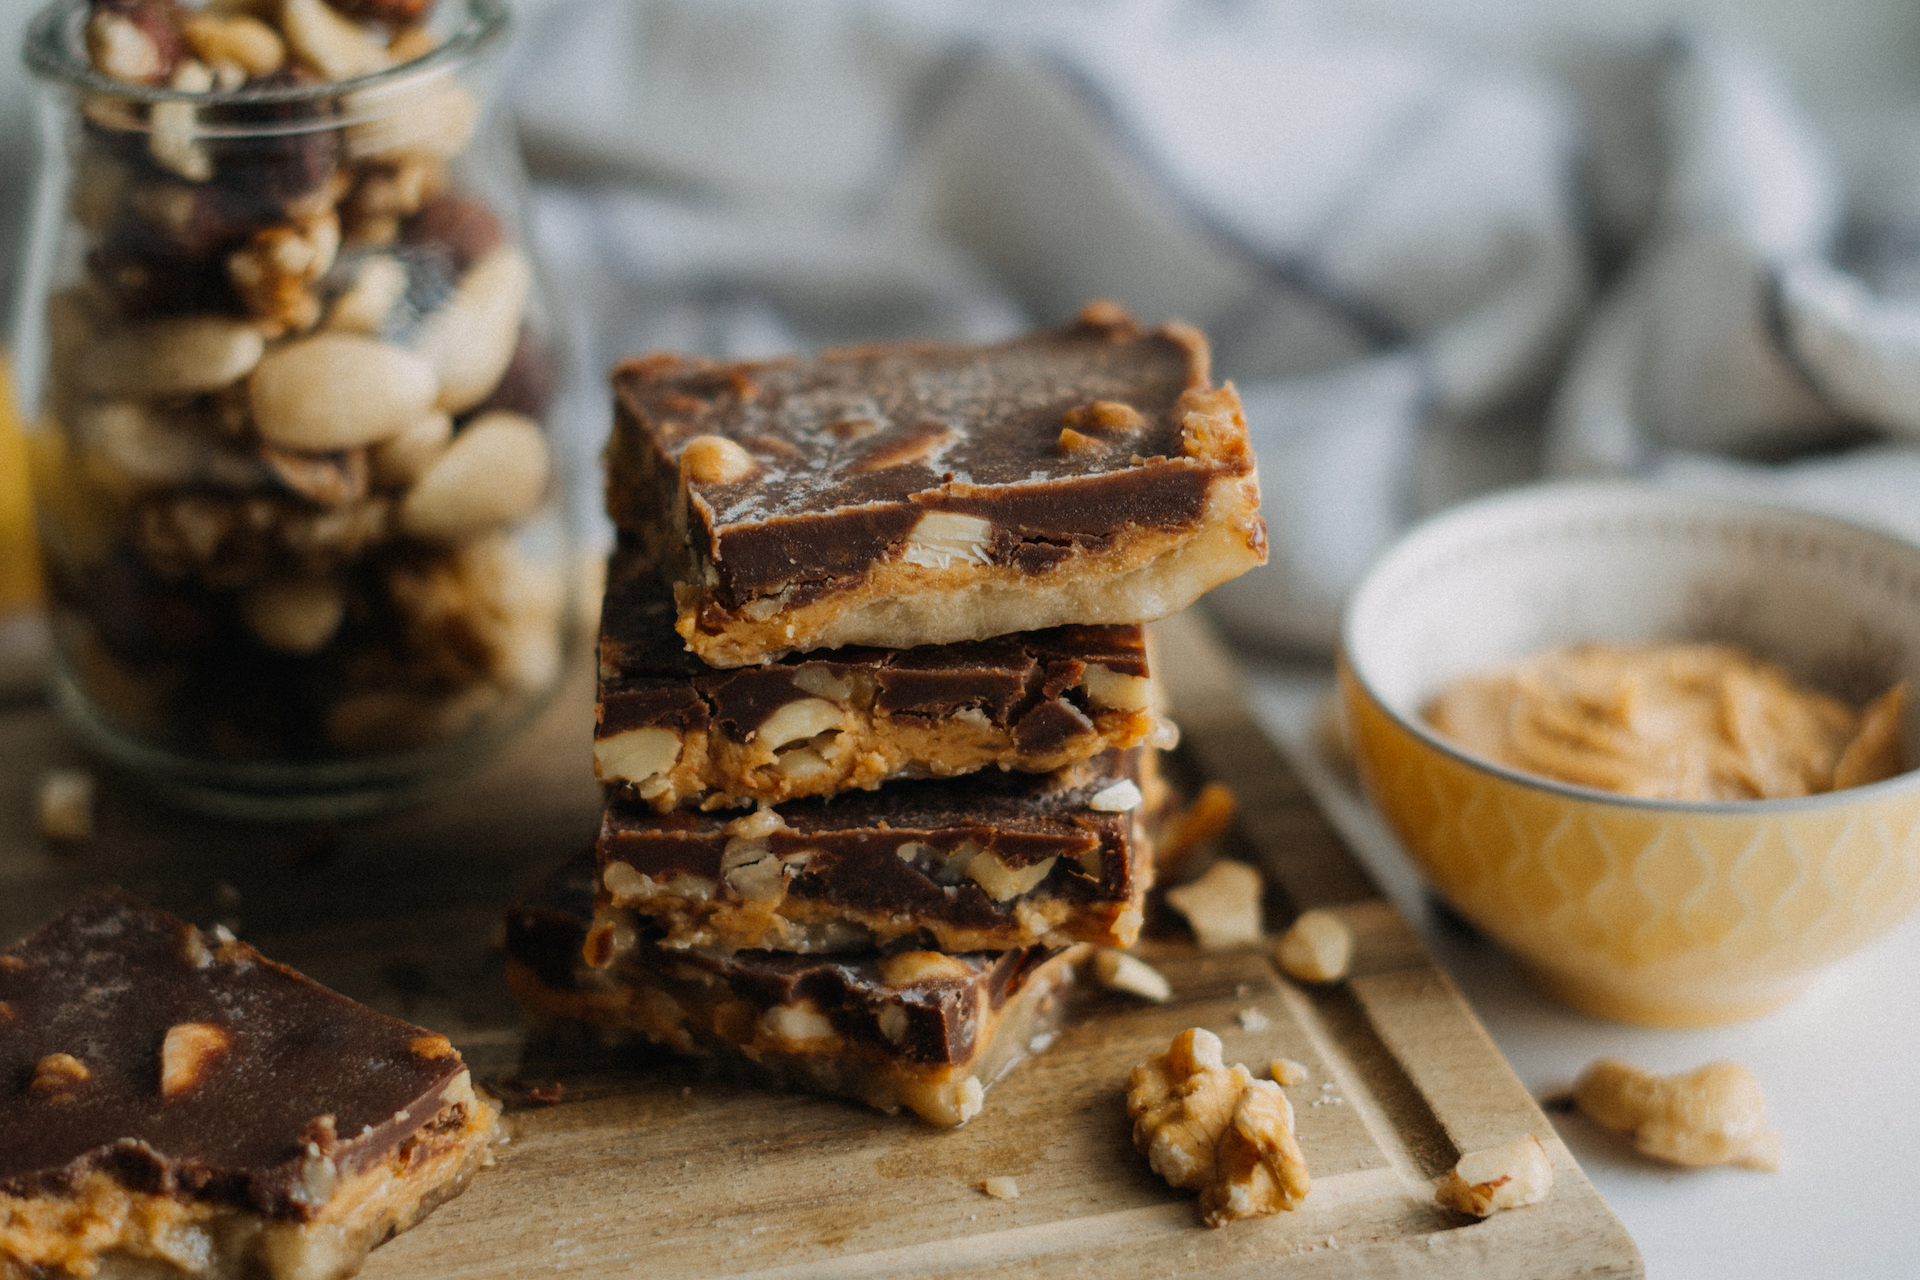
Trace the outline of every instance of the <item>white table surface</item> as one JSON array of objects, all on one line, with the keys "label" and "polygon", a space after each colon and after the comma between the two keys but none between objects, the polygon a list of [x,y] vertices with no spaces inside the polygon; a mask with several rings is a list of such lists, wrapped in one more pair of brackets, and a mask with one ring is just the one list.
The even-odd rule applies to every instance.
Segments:
[{"label": "white table surface", "polygon": [[1256,711],[1325,811],[1453,977],[1519,1076],[1538,1098],[1566,1089],[1583,1065],[1601,1055],[1620,1056],[1661,1072],[1685,1070],[1720,1057],[1740,1061],[1761,1079],[1785,1150],[1785,1166],[1774,1175],[1735,1168],[1683,1170],[1640,1157],[1621,1141],[1576,1115],[1554,1115],[1560,1134],[1643,1250],[1652,1280],[1809,1280],[1819,1277],[1871,1280],[1920,1277],[1920,915],[1820,975],[1805,994],[1778,1012],[1741,1024],[1697,1030],[1654,1030],[1605,1021],[1565,1008],[1531,986],[1505,954],[1436,907],[1394,838],[1344,774],[1315,749],[1313,726],[1332,685],[1328,669],[1251,660],[1243,663]]}]

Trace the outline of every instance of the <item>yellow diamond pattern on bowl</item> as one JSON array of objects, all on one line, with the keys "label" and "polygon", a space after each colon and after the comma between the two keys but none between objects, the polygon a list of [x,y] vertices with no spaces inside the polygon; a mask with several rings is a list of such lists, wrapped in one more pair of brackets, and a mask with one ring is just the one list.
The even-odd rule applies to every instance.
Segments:
[{"label": "yellow diamond pattern on bowl", "polygon": [[1520,958],[1551,992],[1590,1012],[1651,1025],[1700,1025],[1751,1016],[1791,999],[1819,967],[1867,943],[1920,905],[1920,790],[1886,787],[1805,806],[1770,804],[1709,812],[1579,797],[1496,774],[1433,746],[1388,715],[1343,669],[1343,698],[1368,789],[1414,860],[1453,907]]}]

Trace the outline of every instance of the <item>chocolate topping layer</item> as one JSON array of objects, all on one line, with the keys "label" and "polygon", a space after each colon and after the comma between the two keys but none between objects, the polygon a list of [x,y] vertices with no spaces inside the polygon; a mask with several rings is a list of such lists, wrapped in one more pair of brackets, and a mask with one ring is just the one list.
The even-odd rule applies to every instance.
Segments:
[{"label": "chocolate topping layer", "polygon": [[[1021,902],[1043,897],[1070,910],[1091,909],[1100,917],[1094,938],[1076,934],[1070,924],[1057,930],[1059,938],[1104,939],[1112,923],[1106,916],[1135,900],[1151,878],[1151,861],[1138,810],[1104,811],[1089,807],[1094,796],[1122,781],[1139,779],[1143,750],[1136,748],[1102,755],[1049,776],[987,771],[950,779],[894,782],[879,790],[793,801],[774,807],[782,823],[765,834],[765,855],[777,861],[783,902],[811,900],[857,921],[891,921],[890,937],[906,933],[908,923],[1013,934],[1027,927],[1016,910]],[[685,812],[658,814],[616,797],[607,806],[597,847],[603,872],[617,862],[663,886],[656,898],[620,901],[643,914],[678,911],[675,877],[692,876],[713,884],[715,901],[731,896],[742,848],[727,828],[734,815]],[[1051,862],[1033,883],[998,896],[989,890],[1010,874]],[[1003,875],[982,877],[973,857],[996,859]]]},{"label": "chocolate topping layer", "polygon": [[[285,1220],[309,1220],[326,1202],[327,1188],[309,1175],[309,1161],[324,1156],[342,1176],[365,1169],[437,1117],[444,1095],[467,1070],[443,1038],[365,1008],[264,957],[243,942],[221,941],[118,890],[98,890],[0,956],[0,1192],[20,1196],[67,1194],[92,1172],[105,1172],[132,1190],[227,1204]],[[163,1077],[163,1045],[175,1051]]]},{"label": "chocolate topping layer", "polygon": [[[609,450],[609,510],[621,527],[644,534],[657,527],[687,442],[702,436],[733,442],[746,461],[705,481],[690,471],[689,552],[714,570],[713,596],[728,609],[784,588],[788,604],[831,589],[898,552],[925,514],[941,511],[984,518],[993,528],[978,553],[989,562],[1043,574],[1075,548],[1094,549],[1126,529],[1182,529],[1200,521],[1219,464],[1190,454],[1182,397],[1210,386],[1205,338],[1182,325],[1147,331],[1115,308],[1091,308],[1076,324],[984,348],[900,344],[830,352],[818,358],[721,366],[660,354],[631,360],[615,371],[616,428]],[[1240,457],[1228,469],[1251,471],[1251,458]]]},{"label": "chocolate topping layer", "polygon": [[1070,737],[1094,732],[1081,692],[1072,692],[1091,663],[1132,678],[1148,675],[1143,633],[1139,626],[1067,626],[980,641],[894,650],[853,647],[794,656],[760,667],[715,670],[688,652],[674,629],[674,597],[636,553],[617,551],[610,564],[599,642],[601,677],[598,736],[656,724],[683,732],[716,724],[736,741],[744,741],[784,704],[817,695],[802,685],[824,679],[836,683],[856,674],[871,678],[877,687],[873,710],[881,716],[914,716],[940,721],[968,709],[979,711],[994,727],[1011,731],[1021,752],[1037,756],[1058,750]]},{"label": "chocolate topping layer", "polygon": [[[813,956],[749,949],[723,957],[697,951],[671,950],[643,941],[620,965],[686,976],[685,965],[726,984],[736,998],[750,1004],[757,1014],[773,1008],[809,1006],[829,1019],[840,1034],[882,1048],[890,1058],[931,1065],[968,1063],[978,1050],[983,1010],[999,1010],[1057,950],[1045,947],[941,957],[935,974],[906,982],[890,980],[886,971],[891,957],[877,953]],[[584,968],[580,955],[592,920],[595,861],[590,851],[562,866],[508,910],[506,954],[557,992],[604,989],[605,980]],[[882,1031],[880,1018],[891,1007],[894,1035]]]}]

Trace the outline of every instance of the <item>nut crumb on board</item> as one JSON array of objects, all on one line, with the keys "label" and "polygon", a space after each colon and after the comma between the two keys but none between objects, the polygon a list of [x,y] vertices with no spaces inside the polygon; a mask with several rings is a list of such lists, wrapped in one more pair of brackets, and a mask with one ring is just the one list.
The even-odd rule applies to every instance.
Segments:
[{"label": "nut crumb on board", "polygon": [[1199,879],[1167,891],[1166,901],[1186,918],[1202,950],[1213,951],[1258,943],[1264,936],[1262,909],[1262,880],[1259,871],[1244,863],[1225,859],[1216,863]]},{"label": "nut crumb on board", "polygon": [[1554,1185],[1552,1164],[1535,1135],[1528,1133],[1498,1146],[1463,1155],[1454,1168],[1436,1189],[1436,1201],[1464,1213],[1485,1217],[1494,1212],[1533,1204],[1545,1199]]},{"label": "nut crumb on board", "polygon": [[1309,1173],[1293,1131],[1293,1109],[1278,1085],[1254,1079],[1242,1064],[1224,1065],[1220,1038],[1203,1028],[1190,1028],[1176,1035],[1166,1052],[1150,1056],[1135,1066],[1127,1081],[1127,1108],[1136,1148],[1148,1157],[1151,1168],[1173,1186],[1200,1191],[1199,1207],[1208,1226],[1221,1227],[1237,1219],[1297,1208],[1311,1189]]},{"label": "nut crumb on board", "polygon": [[1235,1017],[1241,1029],[1250,1032],[1256,1032],[1266,1029],[1270,1024],[1270,1018],[1256,1009],[1246,1008],[1237,1011]]},{"label": "nut crumb on board", "polygon": [[1138,958],[1118,949],[1104,947],[1093,956],[1092,967],[1095,978],[1106,989],[1135,995],[1156,1003],[1168,1001],[1172,995],[1170,983],[1159,971]]},{"label": "nut crumb on board", "polygon": [[1303,912],[1284,933],[1274,948],[1275,960],[1284,973],[1298,981],[1317,983],[1337,982],[1347,976],[1351,966],[1354,944],[1352,932],[1342,919],[1330,912],[1316,909]]},{"label": "nut crumb on board", "polygon": [[91,773],[83,769],[56,769],[45,772],[40,778],[37,795],[38,819],[41,832],[47,839],[64,842],[81,842],[91,839],[93,832],[94,779]]},{"label": "nut crumb on board", "polygon": [[1271,1079],[1284,1086],[1295,1086],[1306,1082],[1310,1077],[1310,1073],[1304,1065],[1290,1058],[1278,1058],[1271,1061],[1269,1068]]},{"label": "nut crumb on board", "polygon": [[1627,1134],[1635,1148],[1645,1154],[1686,1166],[1732,1164],[1763,1171],[1778,1171],[1781,1160],[1780,1136],[1769,1126],[1763,1088],[1749,1070],[1731,1061],[1714,1061],[1687,1073],[1661,1077],[1617,1058],[1604,1057],[1587,1066],[1573,1086],[1572,1098],[1579,1110],[1606,1128]]},{"label": "nut crumb on board", "polygon": [[991,1197],[1004,1201],[1017,1200],[1020,1196],[1020,1191],[1015,1178],[1008,1176],[995,1176],[983,1180],[979,1185],[980,1190]]}]

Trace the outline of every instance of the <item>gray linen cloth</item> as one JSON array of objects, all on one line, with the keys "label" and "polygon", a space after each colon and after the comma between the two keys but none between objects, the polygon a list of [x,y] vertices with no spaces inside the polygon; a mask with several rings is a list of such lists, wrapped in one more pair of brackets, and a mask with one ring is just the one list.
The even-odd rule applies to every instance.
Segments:
[{"label": "gray linen cloth", "polygon": [[[1863,148],[1886,171],[1838,177],[1832,153],[1763,60],[1711,35],[1601,41],[1556,58],[1476,57],[1335,19],[1339,6],[1242,0],[525,0],[508,85],[533,173],[535,239],[576,349],[568,412],[583,513],[598,512],[596,455],[608,421],[605,369],[621,355],[660,347],[744,358],[887,337],[987,340],[1066,318],[1091,297],[1114,297],[1148,320],[1184,317],[1213,335],[1218,372],[1239,384],[1260,457],[1274,561],[1208,598],[1242,640],[1322,653],[1332,645],[1342,600],[1373,557],[1412,521],[1479,491],[1555,474],[1619,474],[1815,507],[1920,538],[1920,148]],[[9,198],[23,189],[17,164],[0,155]],[[9,125],[24,84],[5,84]]]}]

